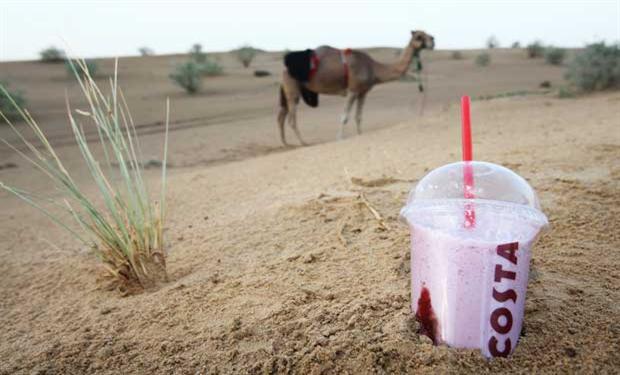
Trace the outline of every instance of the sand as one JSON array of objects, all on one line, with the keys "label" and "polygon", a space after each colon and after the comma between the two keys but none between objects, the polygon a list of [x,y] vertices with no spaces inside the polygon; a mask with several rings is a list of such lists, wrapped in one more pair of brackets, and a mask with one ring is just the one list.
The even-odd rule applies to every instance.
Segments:
[{"label": "sand", "polygon": [[[369,95],[366,134],[333,143],[341,98],[324,99],[324,108],[300,115],[302,132],[315,144],[311,147],[283,149],[278,146],[274,115],[276,85],[240,78],[241,69],[221,78],[220,92],[189,99],[177,94],[183,108],[174,114],[175,121],[196,117],[195,126],[171,132],[170,216],[166,228],[170,282],[144,294],[122,297],[99,280],[100,270],[93,255],[40,215],[2,192],[0,201],[0,373],[181,373],[491,373],[614,373],[620,366],[620,265],[618,260],[620,216],[620,93],[607,93],[561,101],[550,95],[531,95],[472,102],[475,158],[505,165],[525,177],[537,191],[552,227],[534,248],[522,338],[511,358],[486,361],[478,352],[433,346],[428,338],[417,334],[418,326],[410,312],[409,230],[398,221],[398,212],[413,185],[429,170],[459,158],[459,110],[453,99],[477,83],[446,79],[454,69],[477,77],[479,94],[536,88],[541,76],[557,82],[562,72],[502,50],[488,76],[478,72],[470,59],[456,62],[435,53],[435,97],[429,91],[429,105],[422,117],[410,108],[415,85],[403,82],[386,85]],[[0,170],[0,180],[45,191],[45,181],[5,149],[1,149],[3,160],[18,167]],[[127,75],[127,84],[134,89],[135,115],[146,123],[157,121],[166,88],[143,102],[135,85],[142,78]],[[53,124],[63,101],[59,97],[40,121],[61,139],[68,134]],[[78,168],[77,151],[68,143],[59,150],[76,167],[78,179],[87,180],[83,170]],[[145,142],[157,156],[161,135],[145,133]],[[234,94],[241,98],[237,107],[216,104],[219,97]],[[508,71],[514,72],[505,88],[498,87]],[[149,180],[157,181],[157,169],[146,170]],[[17,62],[8,69],[16,76],[20,71]],[[373,207],[384,221],[378,220],[368,207]],[[200,108],[211,110],[206,119]],[[266,53],[261,59],[277,59]]]}]

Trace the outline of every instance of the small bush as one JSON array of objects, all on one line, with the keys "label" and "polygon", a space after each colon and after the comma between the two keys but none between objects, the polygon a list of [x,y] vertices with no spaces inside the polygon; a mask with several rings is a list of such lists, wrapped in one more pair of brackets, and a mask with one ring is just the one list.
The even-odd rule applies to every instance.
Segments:
[{"label": "small bush", "polygon": [[613,44],[608,46],[603,42],[589,45],[573,59],[570,63],[565,77],[576,86],[579,90],[589,92],[587,91],[603,90],[613,88],[617,89],[620,88],[620,44]]},{"label": "small bush", "polygon": [[79,60],[78,64],[85,63],[84,69],[81,67],[79,67],[67,60],[65,63],[65,65],[67,72],[70,77],[74,77],[77,73],[83,80],[87,75],[86,72],[92,77],[96,77],[98,70],[98,63],[94,60],[88,59],[86,60]]},{"label": "small bush", "polygon": [[57,63],[62,62],[66,59],[64,51],[61,50],[53,46],[50,47],[45,49],[40,52],[40,58],[42,62],[49,63]]},{"label": "small bush", "polygon": [[463,55],[461,51],[453,51],[451,54],[451,58],[454,60],[459,60],[463,59]]},{"label": "small bush", "polygon": [[148,47],[142,47],[138,50],[140,54],[142,57],[151,56],[155,54],[153,49],[152,49]]},{"label": "small bush", "polygon": [[516,41],[512,43],[511,48],[516,49],[521,48],[520,42],[518,41]]},{"label": "small bush", "polygon": [[253,60],[257,53],[256,49],[248,45],[239,48],[236,52],[237,59],[240,61],[245,68],[248,68]]},{"label": "small bush", "polygon": [[560,65],[563,63],[566,53],[565,49],[550,46],[545,49],[544,56],[546,63],[553,65]]},{"label": "small bush", "polygon": [[[23,108],[26,102],[22,93],[18,91],[9,91],[9,84],[3,81],[0,81],[0,111],[7,119],[12,121],[21,118],[21,116],[17,108]],[[4,123],[1,115],[0,117],[0,123]]]},{"label": "small bush", "polygon": [[188,93],[193,94],[199,91],[202,84],[203,66],[193,61],[189,61],[184,63],[177,65],[174,70],[170,75],[171,79],[180,86]]},{"label": "small bush", "polygon": [[535,41],[535,42],[528,44],[526,48],[528,57],[531,58],[538,58],[543,56],[544,52],[544,48],[541,42],[539,41]]},{"label": "small bush", "polygon": [[499,43],[498,39],[494,36],[490,36],[487,40],[486,44],[489,49],[499,48]]},{"label": "small bush", "polygon": [[210,76],[215,76],[222,75],[223,73],[223,68],[218,62],[207,59],[207,60],[204,64],[199,64],[199,68],[200,68],[203,75]]},{"label": "small bush", "polygon": [[207,62],[207,55],[202,50],[202,45],[198,43],[197,43],[192,46],[192,47],[189,52],[190,55],[190,59],[199,64],[203,64]]},{"label": "small bush", "polygon": [[482,67],[485,67],[489,65],[491,61],[491,58],[489,54],[485,52],[478,55],[475,60],[475,64]]},{"label": "small bush", "polygon": [[558,93],[558,97],[562,99],[573,98],[576,96],[576,92],[572,89],[566,86],[563,86],[559,88]]}]

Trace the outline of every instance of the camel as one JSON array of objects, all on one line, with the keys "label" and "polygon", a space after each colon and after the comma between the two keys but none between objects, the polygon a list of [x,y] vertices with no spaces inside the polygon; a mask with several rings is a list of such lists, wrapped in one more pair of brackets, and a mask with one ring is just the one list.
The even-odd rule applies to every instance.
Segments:
[{"label": "camel", "polygon": [[[348,49],[341,50],[328,46],[321,46],[314,50],[311,62],[310,72],[307,81],[303,82],[294,78],[290,73],[288,67],[283,70],[280,91],[280,111],[278,115],[278,123],[282,143],[288,147],[285,136],[285,124],[287,117],[290,125],[302,145],[308,145],[303,140],[298,129],[296,112],[300,97],[303,96],[304,100],[312,106],[316,106],[318,102],[317,94],[338,95],[347,96],[338,134],[337,139],[342,140],[345,126],[348,122],[353,103],[357,103],[355,118],[358,136],[361,132],[362,111],[367,94],[374,85],[396,80],[406,74],[414,56],[418,55],[422,49],[434,49],[434,37],[422,31],[412,31],[410,41],[401,54],[399,61],[391,64],[385,64],[375,61],[367,54],[361,51]],[[309,103],[306,98],[308,93],[314,96],[315,103]]]}]

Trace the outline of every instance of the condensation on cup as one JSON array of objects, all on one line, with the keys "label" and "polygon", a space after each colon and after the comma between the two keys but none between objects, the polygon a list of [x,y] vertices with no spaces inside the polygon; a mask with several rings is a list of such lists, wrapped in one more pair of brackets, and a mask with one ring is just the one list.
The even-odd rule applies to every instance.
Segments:
[{"label": "condensation on cup", "polygon": [[[541,211],[536,193],[523,178],[505,167],[490,163],[473,161],[452,163],[434,170],[424,177],[410,194],[407,204],[401,211],[401,217],[409,224],[411,236],[412,309],[420,325],[421,332],[431,338],[436,345],[443,344],[457,348],[477,348],[487,357],[506,357],[515,350],[522,329],[530,260],[532,247],[542,230],[548,226],[548,220]],[[473,173],[474,185],[468,187],[471,199],[464,199],[463,174],[466,168]],[[468,221],[473,213],[474,223]]]}]

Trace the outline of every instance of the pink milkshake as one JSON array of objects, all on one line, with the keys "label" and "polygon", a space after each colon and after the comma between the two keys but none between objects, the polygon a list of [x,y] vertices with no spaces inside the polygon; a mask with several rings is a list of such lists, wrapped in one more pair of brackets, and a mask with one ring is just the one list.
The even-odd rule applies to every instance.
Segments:
[{"label": "pink milkshake", "polygon": [[[459,348],[479,348],[486,357],[508,356],[515,348],[522,328],[531,249],[541,229],[547,225],[547,220],[538,207],[538,201],[534,192],[525,180],[504,167],[488,163],[471,162],[476,183],[473,193],[476,199],[463,199],[462,172],[465,163],[454,163],[433,171],[420,181],[400,215],[410,224],[411,238],[412,309],[420,325],[421,333],[428,335],[435,344],[444,344]],[[475,210],[475,227],[466,226],[467,210]]]}]

